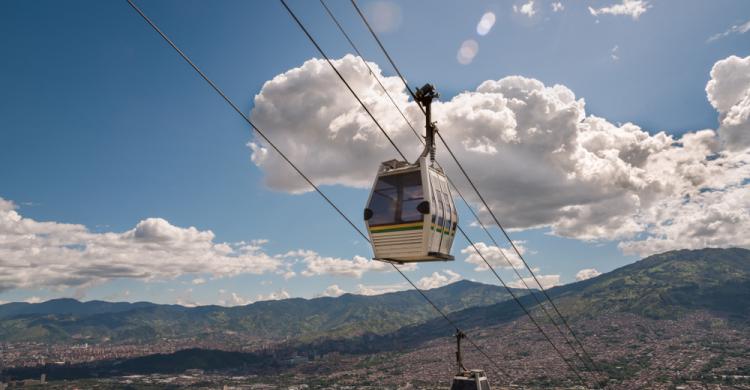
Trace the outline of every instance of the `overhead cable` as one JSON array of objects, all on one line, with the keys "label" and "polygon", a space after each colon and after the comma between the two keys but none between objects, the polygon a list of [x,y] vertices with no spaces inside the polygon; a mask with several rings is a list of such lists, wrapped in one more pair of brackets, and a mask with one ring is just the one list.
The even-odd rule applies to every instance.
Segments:
[{"label": "overhead cable", "polygon": [[[161,31],[155,23],[131,0],[126,0],[131,7],[186,61],[231,107],[236,112],[287,162],[336,212],[366,241],[370,244],[370,241],[366,234],[359,229],[335,204],[330,198],[326,195],[264,134],[213,81],[180,49],[176,45],[165,33]],[[428,302],[433,308],[455,328],[458,329],[453,321],[449,319],[445,313],[436,305],[394,264],[390,263],[396,271],[404,277]],[[489,360],[497,369],[503,375],[508,376],[506,372],[483,350],[476,344],[471,339],[467,338],[473,346]]]},{"label": "overhead cable", "polygon": [[[445,147],[481,201],[485,208],[510,244],[512,248],[524,265],[541,291],[550,303],[556,313],[561,319],[565,327],[566,327],[590,362],[598,371],[603,372],[597,365],[583,345],[578,337],[570,326],[567,320],[561,313],[559,309],[538,279],[536,275],[502,225],[468,174],[458,160],[439,131],[438,136]],[[371,34],[414,100],[417,101],[416,96],[398,67],[360,9],[354,0],[350,0],[361,19],[367,27]],[[420,105],[423,113],[425,112]]]},{"label": "overhead cable", "polygon": [[[480,250],[459,226],[459,229],[463,235],[472,245],[475,250],[479,255],[492,270],[495,275],[500,281],[502,285],[506,288],[513,298],[528,316],[545,338],[580,380],[585,383],[578,371],[568,360],[547,334],[530,314],[516,296],[509,288],[486,260]],[[327,55],[320,46],[301,21],[291,9],[288,5],[285,0],[279,0],[306,36],[324,58],[334,71],[346,85],[351,93],[355,96],[356,100],[366,109],[365,105],[338,70]],[[389,140],[391,139],[382,126],[373,115],[370,115],[372,120],[375,122],[377,126]],[[403,154],[396,144],[391,142],[392,145],[403,158]]]}]

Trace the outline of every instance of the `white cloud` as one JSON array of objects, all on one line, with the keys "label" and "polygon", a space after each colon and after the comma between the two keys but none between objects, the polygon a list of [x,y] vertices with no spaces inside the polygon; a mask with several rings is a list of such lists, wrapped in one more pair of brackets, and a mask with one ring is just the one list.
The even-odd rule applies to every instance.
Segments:
[{"label": "white cloud", "polygon": [[230,307],[235,306],[243,306],[262,301],[281,300],[290,298],[290,294],[286,290],[282,289],[266,294],[257,294],[254,299],[245,297],[235,292],[229,292],[224,289],[219,289],[219,296],[217,303],[222,306],[226,306]]},{"label": "white cloud", "polygon": [[0,213],[0,254],[2,274],[0,278],[0,290],[30,287],[49,287],[54,288],[83,287],[112,278],[169,279],[185,274],[208,273],[216,277],[237,275],[243,273],[259,274],[275,270],[279,265],[279,260],[262,252],[228,244],[214,242],[214,234],[209,230],[201,231],[193,227],[183,228],[175,226],[160,218],[150,218],[139,222],[133,229],[120,233],[93,233],[81,225],[52,222],[40,222],[20,216],[9,201],[4,201]]},{"label": "white cloud", "polygon": [[337,297],[342,295],[346,293],[346,291],[340,288],[337,284],[334,284],[329,286],[318,296],[327,297]]},{"label": "white cloud", "polygon": [[731,56],[715,63],[710,73],[711,78],[706,87],[706,92],[710,103],[719,113],[720,126],[719,133],[723,141],[730,149],[738,150],[750,147],[750,56],[743,58]]},{"label": "white cloud", "polygon": [[534,16],[536,13],[535,4],[534,0],[529,0],[529,1],[521,5],[522,6],[515,5],[514,4],[512,8],[514,13],[519,13],[524,15],[530,18]]},{"label": "white cloud", "polygon": [[[200,305],[200,302],[196,301],[192,294],[193,290],[194,289],[190,288],[179,292],[177,297],[175,299],[176,304],[187,307],[195,307]],[[174,291],[172,288],[170,291]]]},{"label": "white cloud", "polygon": [[[639,253],[679,246],[681,226],[694,228],[694,245],[706,241],[709,230],[695,228],[695,224],[710,221],[721,224],[731,220],[744,223],[747,207],[741,207],[747,186],[741,183],[748,175],[747,153],[738,149],[744,133],[731,132],[744,126],[746,87],[738,88],[747,78],[745,59],[731,58],[718,62],[706,92],[721,115],[721,138],[732,150],[723,149],[714,130],[688,132],[678,138],[663,132],[651,134],[633,123],[617,124],[586,114],[585,102],[563,85],[546,86],[538,80],[517,76],[485,81],[475,89],[433,104],[433,115],[448,142],[507,229],[549,228],[553,234],[585,240],[623,240],[622,249]],[[313,182],[368,188],[380,162],[395,157],[390,145],[322,60],[310,60],[266,83],[256,97],[252,117],[312,178]],[[396,142],[412,158],[422,150],[419,143],[358,59],[349,55],[334,62]],[[270,188],[296,193],[310,191],[276,154],[259,152],[265,147],[259,142],[253,144],[253,160],[265,173]],[[359,277],[351,268],[368,267],[365,259],[342,262],[331,259],[312,260],[307,275],[325,271]],[[413,124],[424,120],[396,77],[380,77]],[[692,209],[706,211],[726,202],[733,202],[732,218],[702,219],[682,212]],[[741,236],[711,237],[711,245],[743,245],[748,241]],[[460,176],[439,146],[437,155],[452,177]],[[470,188],[461,188],[473,204],[479,203]],[[670,228],[661,225],[669,217]],[[480,208],[483,219],[488,215]],[[502,166],[502,170],[486,168]]]},{"label": "white cloud", "polygon": [[579,270],[575,277],[577,281],[581,281],[585,280],[601,275],[601,272],[600,272],[594,268],[590,268],[586,269]]},{"label": "white cloud", "polygon": [[[715,188],[706,187],[704,192],[699,192],[688,195],[682,200],[674,199],[663,203],[651,213],[660,219],[647,228],[648,238],[641,240],[623,241],[619,245],[626,254],[646,255],[676,249],[698,249],[708,247],[721,247],[734,246],[750,248],[750,237],[747,233],[750,226],[750,186],[746,183]],[[747,173],[750,161],[750,155],[745,154],[743,164]]]},{"label": "white cloud", "polygon": [[[283,256],[289,258],[299,259],[307,267],[300,273],[304,276],[308,276],[329,275],[342,277],[361,278],[364,273],[369,272],[392,272],[393,268],[390,264],[383,262],[374,260],[370,260],[360,256],[356,256],[352,259],[346,259],[322,256],[316,252],[309,250],[291,251]],[[401,266],[405,269],[414,269],[414,265]]]},{"label": "white cloud", "polygon": [[735,34],[739,35],[747,33],[750,29],[750,20],[749,20],[741,24],[733,25],[722,33],[718,33],[708,38],[707,41],[709,43],[730,35]]},{"label": "white cloud", "polygon": [[[0,291],[22,288],[82,289],[111,279],[122,278],[146,280],[170,280],[182,275],[205,275],[216,278],[247,274],[281,273],[287,279],[295,274],[288,262],[290,255],[269,255],[260,247],[265,241],[230,243],[215,242],[213,232],[192,227],[184,228],[173,225],[161,218],[150,218],[140,221],[134,228],[124,232],[93,233],[81,225],[53,222],[41,222],[21,216],[12,201],[0,198]],[[295,252],[307,265],[306,274],[353,275],[360,278],[364,272],[390,270],[389,265],[356,257],[352,260],[323,257],[314,252],[301,250]],[[197,285],[206,283],[205,277],[194,277],[190,283]],[[183,302],[190,304],[190,297],[182,297]]]},{"label": "white cloud", "polygon": [[555,2],[551,3],[552,12],[559,12],[564,10],[564,5],[561,3],[563,2]]},{"label": "white cloud", "polygon": [[[539,269],[535,269],[536,278],[544,289],[550,288],[560,284],[560,275],[543,275],[536,273]],[[514,288],[521,288],[525,289],[527,285],[531,290],[538,286],[536,282],[532,276],[521,279],[522,280],[517,279],[513,281],[508,283],[508,286]]]},{"label": "white cloud", "polygon": [[281,300],[290,298],[290,295],[286,290],[282,289],[265,295],[261,294],[257,295],[255,301],[255,302],[264,301]]},{"label": "white cloud", "polygon": [[478,42],[472,39],[470,39],[463,42],[460,47],[457,53],[457,58],[458,62],[464,65],[470,64],[474,58],[477,54],[479,49]]},{"label": "white cloud", "polygon": [[594,16],[605,15],[605,14],[618,16],[619,15],[630,16],[633,20],[637,20],[643,14],[651,7],[648,1],[642,0],[622,0],[622,2],[614,5],[598,8],[589,7],[589,12]]},{"label": "white cloud", "polygon": [[416,284],[419,288],[423,290],[432,289],[444,286],[453,283],[462,279],[461,275],[453,271],[446,269],[442,273],[435,271],[432,275],[425,277],[421,278]]},{"label": "white cloud", "polygon": [[24,302],[33,304],[40,303],[43,301],[43,298],[37,296],[33,296],[25,299]]},{"label": "white cloud", "polygon": [[407,290],[411,287],[404,283],[398,283],[400,284],[376,285],[367,285],[359,284],[357,289],[356,294],[370,296],[375,295],[379,295],[399,291]]},{"label": "white cloud", "polygon": [[[482,257],[494,267],[501,267],[507,269],[513,269],[511,268],[521,269],[525,267],[521,259],[511,247],[502,248],[492,245],[485,244],[484,242],[475,242],[476,250],[470,245],[460,251],[461,253],[467,255],[466,262],[476,266],[474,270],[480,272],[489,270]],[[526,249],[521,241],[515,241],[516,248],[521,252],[521,255],[525,254]],[[477,250],[481,253],[480,255]]]},{"label": "white cloud", "polygon": [[477,33],[481,36],[487,35],[491,30],[494,25],[496,20],[496,15],[492,12],[486,12],[481,18],[477,25],[476,29]]},{"label": "white cloud", "polygon": [[218,301],[219,305],[226,306],[243,306],[252,303],[252,300],[245,298],[234,292],[227,294],[222,292],[222,295],[226,295],[229,297],[220,298]]},{"label": "white cloud", "polygon": [[178,305],[186,307],[191,308],[199,306],[199,303],[194,301],[187,300],[180,298],[179,298],[174,302]]},{"label": "white cloud", "polygon": [[4,199],[0,197],[0,212],[6,212],[15,210],[17,207],[14,202]]},{"label": "white cloud", "polygon": [[238,294],[233,292],[231,295],[232,301],[231,301],[233,305],[246,305],[250,303],[251,303],[251,301],[240,296]]},{"label": "white cloud", "polygon": [[[305,62],[301,67],[292,69],[265,83],[255,99],[251,115],[255,124],[269,132],[269,136],[280,149],[285,151],[318,185],[340,184],[361,188],[369,187],[377,170],[377,163],[394,157],[389,143],[332,71],[325,61],[313,59]],[[386,123],[391,135],[403,145],[406,152],[418,153],[419,143],[407,127],[359,58],[349,55],[333,62],[378,119]],[[309,185],[291,170],[285,161],[269,150],[266,144],[259,140],[250,143],[252,161],[264,171],[266,185],[275,190],[299,193],[310,191]],[[377,64],[371,63],[371,67],[396,101],[416,123],[418,107],[411,104],[399,79],[395,77],[383,77]]]}]

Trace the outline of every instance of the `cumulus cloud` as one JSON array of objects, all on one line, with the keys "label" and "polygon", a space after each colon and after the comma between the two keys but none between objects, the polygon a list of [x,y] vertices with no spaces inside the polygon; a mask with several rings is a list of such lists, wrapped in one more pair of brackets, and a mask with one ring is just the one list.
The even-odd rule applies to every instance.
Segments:
[{"label": "cumulus cloud", "polygon": [[561,3],[563,2],[555,2],[551,3],[552,12],[559,12],[564,10],[564,5]]},{"label": "cumulus cloud", "polygon": [[598,8],[588,7],[589,11],[593,16],[606,15],[613,15],[617,16],[619,15],[630,16],[633,20],[637,20],[643,14],[652,6],[645,0],[622,0],[622,2],[614,5]]},{"label": "cumulus cloud", "polygon": [[230,293],[223,289],[219,290],[220,296],[217,303],[222,306],[242,306],[247,305],[253,302],[252,300],[244,297],[234,292]]},{"label": "cumulus cloud", "polygon": [[[470,245],[460,251],[467,256],[465,261],[476,266],[474,270],[479,272],[489,270],[482,257],[493,266],[493,268],[499,267],[507,269],[521,269],[525,267],[521,259],[511,247],[502,248],[492,245],[485,244],[484,242],[476,242],[476,250]],[[515,241],[516,247],[522,255],[525,253],[526,249],[523,245],[523,242]]]},{"label": "cumulus cloud", "polygon": [[432,289],[444,286],[453,283],[462,279],[461,275],[453,271],[446,269],[442,273],[438,272],[434,272],[429,276],[421,278],[416,284],[421,289],[425,290]]},{"label": "cumulus cloud", "polygon": [[376,285],[367,285],[359,284],[357,289],[356,294],[369,296],[376,295],[380,295],[393,292],[407,290],[411,287],[404,283],[400,283],[398,284]]},{"label": "cumulus cloud", "polygon": [[215,276],[230,276],[244,273],[259,274],[276,270],[281,260],[241,244],[231,245],[214,241],[214,234],[209,230],[201,231],[193,227],[183,228],[175,226],[160,218],[149,218],[138,223],[133,229],[120,233],[93,233],[81,225],[52,222],[40,222],[21,216],[10,201],[4,200],[0,206],[0,267],[3,271],[0,277],[0,291],[16,288],[39,287],[81,287],[112,278],[169,279],[185,274],[209,273]]},{"label": "cumulus cloud", "polygon": [[601,272],[600,272],[594,268],[590,268],[586,269],[583,269],[577,272],[576,276],[575,277],[577,281],[581,281],[585,280],[601,275]]},{"label": "cumulus cloud", "polygon": [[[175,300],[176,304],[187,307],[193,307],[200,306],[200,302],[194,299],[192,294],[194,289],[190,288],[179,292]],[[171,292],[174,292],[174,289],[170,289]]]},{"label": "cumulus cloud", "polygon": [[[301,250],[281,255],[268,255],[261,246],[265,241],[226,243],[216,241],[213,232],[192,227],[178,227],[161,218],[149,218],[141,221],[132,229],[122,232],[92,233],[83,225],[53,222],[41,222],[22,216],[11,201],[0,198],[0,292],[20,288],[85,288],[114,278],[125,278],[145,280],[170,280],[182,275],[206,275],[216,278],[247,274],[281,273],[285,277],[294,274],[288,262],[299,260],[307,264],[306,274],[353,275],[360,278],[364,272],[386,270],[389,265],[356,257],[352,260],[324,257],[313,252]],[[190,283],[200,285],[206,282],[205,277],[194,277]],[[187,296],[181,298],[184,303],[190,303],[191,299]]]},{"label": "cumulus cloud", "polygon": [[[544,289],[550,288],[560,284],[560,275],[546,275],[538,274],[539,269],[534,269],[536,278]],[[514,288],[522,288],[524,289],[528,287],[534,290],[537,285],[536,282],[532,276],[521,279],[517,279],[513,281],[508,283],[508,286]]]},{"label": "cumulus cloud", "polygon": [[[720,138],[713,129],[690,132],[678,137],[662,132],[650,133],[632,123],[616,124],[586,113],[585,102],[563,85],[548,86],[535,79],[517,76],[485,81],[474,90],[460,93],[450,99],[433,103],[433,114],[441,132],[505,226],[514,229],[549,228],[553,234],[585,240],[621,240],[623,250],[640,253],[680,246],[681,234],[693,228],[695,246],[702,242],[720,246],[743,245],[747,241],[738,234],[707,239],[714,229],[702,229],[697,224],[712,222],[717,225],[731,221],[744,221],[747,207],[741,207],[745,199],[748,155],[740,150],[743,137],[734,130],[746,124],[747,60],[731,57],[716,64],[706,93],[721,115]],[[380,162],[394,157],[393,149],[323,61],[313,59],[268,81],[256,97],[252,118],[270,133],[272,138],[318,183],[368,188]],[[357,57],[347,56],[334,62],[395,140],[413,158],[419,153],[421,146]],[[267,149],[261,142],[252,142],[252,159],[266,174],[266,183],[273,189],[297,193],[309,190],[276,155],[260,151]],[[380,77],[413,124],[424,120],[396,77]],[[438,158],[451,176],[460,176],[438,147]],[[725,202],[734,202],[730,216],[712,209]],[[469,188],[462,188],[473,204],[479,204]],[[483,219],[487,217],[486,210],[478,209]],[[733,146],[726,150],[720,141]],[[695,209],[701,213],[683,213]]]},{"label": "cumulus cloud", "polygon": [[536,13],[535,4],[534,0],[529,0],[529,1],[519,6],[520,5],[513,5],[512,9],[514,13],[519,13],[526,16],[530,18],[534,16]]},{"label": "cumulus cloud", "polygon": [[335,284],[328,286],[323,292],[319,294],[319,296],[326,297],[337,297],[342,295],[346,293],[346,291],[341,288],[336,284]]},{"label": "cumulus cloud", "polygon": [[719,113],[720,128],[719,133],[726,145],[731,149],[744,149],[750,147],[750,56],[743,58],[731,56],[715,63],[710,73],[711,78],[706,87],[707,95],[710,103]]},{"label": "cumulus cloud", "polygon": [[289,299],[291,296],[285,289],[281,289],[274,292],[264,295],[260,294],[256,296],[255,302]]},{"label": "cumulus cloud", "polygon": [[[356,256],[352,259],[346,259],[323,256],[314,251],[308,250],[291,251],[283,257],[299,259],[305,265],[305,269],[300,273],[304,276],[311,277],[309,276],[328,275],[342,277],[361,278],[364,273],[369,272],[393,272],[393,267],[389,264],[384,262],[367,259],[360,256]],[[402,269],[411,270],[417,266],[413,265],[409,265],[401,266]]]},{"label": "cumulus cloud", "polygon": [[[269,137],[297,163],[318,185],[340,184],[364,189],[371,184],[380,162],[393,158],[393,150],[386,139],[324,60],[312,59],[300,66],[277,76],[265,83],[255,98],[251,115],[254,122],[269,133]],[[421,145],[411,132],[359,58],[348,55],[333,62],[378,120],[383,121],[394,139],[406,150],[418,155]],[[309,185],[295,174],[283,159],[270,151],[261,140],[250,142],[252,161],[266,173],[265,183],[274,190],[298,193],[310,191]],[[418,107],[409,103],[404,87],[397,77],[383,77],[377,64],[371,63],[371,67],[391,95],[416,124]]]},{"label": "cumulus cloud", "polygon": [[219,296],[217,303],[222,306],[226,306],[230,307],[235,306],[243,306],[262,301],[281,300],[290,298],[291,296],[286,290],[282,289],[266,294],[257,294],[254,299],[243,296],[235,292],[229,292],[224,289],[219,289]]}]

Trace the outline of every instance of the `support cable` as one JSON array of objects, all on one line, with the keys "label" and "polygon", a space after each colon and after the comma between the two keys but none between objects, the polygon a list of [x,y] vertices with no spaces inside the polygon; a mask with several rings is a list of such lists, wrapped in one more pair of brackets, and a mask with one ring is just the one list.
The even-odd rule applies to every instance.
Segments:
[{"label": "support cable", "polygon": [[521,302],[514,292],[510,288],[500,277],[499,275],[484,256],[475,244],[460,226],[457,226],[459,231],[466,240],[469,241],[472,247],[492,272],[500,281],[502,285],[520,307],[543,336],[552,346],[556,352],[573,372],[580,381],[585,386],[586,382],[576,368],[565,356],[543,329]]},{"label": "support cable", "polygon": [[362,54],[327,5],[324,0],[319,1],[326,11],[350,45],[360,58],[370,73],[377,82],[385,94],[417,138],[422,142],[423,142],[422,138],[407,118],[402,110],[395,101],[367,62]]},{"label": "support cable", "polygon": [[[532,269],[523,257],[520,251],[515,244],[497,218],[463,167],[447,144],[442,136],[438,131],[438,136],[469,183],[476,193],[496,224],[500,229],[518,257],[522,262],[531,275],[538,286],[566,327],[573,337],[584,354],[597,371],[601,371],[568,323],[566,319],[561,313],[554,302],[536,276]],[[582,359],[574,347],[570,345],[573,350],[585,364],[585,360]],[[528,288],[524,278],[520,278],[527,287]],[[545,312],[544,305],[540,305]],[[565,341],[570,344],[566,336]],[[492,241],[497,245],[494,239]],[[503,253],[508,261],[507,256]],[[557,325],[553,320],[553,324]],[[514,271],[517,268],[513,267]]]},{"label": "support cable", "polygon": [[[400,114],[420,142],[424,143],[423,139],[418,134],[403,112],[372,70],[362,54],[356,45],[329,8],[325,3],[325,0],[320,0],[321,4],[353,49],[367,67],[369,72],[378,83]],[[544,314],[553,325],[580,361],[588,368],[588,361],[584,359],[563,331],[536,294],[532,293],[532,295],[541,308]],[[456,191],[484,231],[496,247],[500,248],[500,246],[465,198],[450,178],[448,178],[449,184]],[[501,254],[518,278],[523,284],[527,290],[532,291],[525,279],[520,274],[518,270],[512,263],[507,256],[501,249]]]},{"label": "support cable", "polygon": [[[485,262],[516,302],[529,317],[534,324],[564,361],[570,369],[574,372],[581,382],[585,384],[585,382],[577,370],[568,360],[560,350],[532,316],[529,311],[525,308],[515,294],[510,290],[491,265],[487,261],[474,243],[459,226],[459,229],[463,235],[472,245],[475,250]],[[347,86],[358,102],[367,110],[362,101],[337,69],[329,58],[296,15],[287,4],[285,0],[279,0],[303,32],[340,78]],[[377,126],[390,141],[390,137],[386,134],[384,129],[373,115],[370,115],[372,120],[375,122]],[[403,154],[395,143],[390,142],[396,150],[403,158]],[[417,97],[410,91],[415,99]],[[405,86],[409,89],[408,85]]]},{"label": "support cable", "polygon": [[[456,323],[452,320],[441,310],[438,307],[435,303],[427,297],[425,293],[414,284],[395,264],[391,263],[391,264],[412,286],[416,290],[421,294],[423,298],[429,302],[442,316],[446,321],[450,323],[453,328],[458,332],[462,332]],[[507,377],[510,378],[510,377],[485,351],[477,345],[474,341],[464,334],[465,337],[473,347],[479,351],[488,360],[493,364],[498,371]]]},{"label": "support cable", "polygon": [[[487,203],[446,142],[440,133],[441,132],[437,132],[438,136],[468,181],[495,222],[511,245],[511,246],[521,260],[544,295],[549,301],[553,308],[575,340],[577,344],[597,371],[603,372],[596,364],[575,333],[570,326],[566,318],[562,315],[557,306],[539,281],[536,275],[523,257],[518,249]],[[362,20],[400,78],[414,100],[417,100],[415,95],[397,66],[372,28],[364,15],[354,0],[349,0],[352,4]],[[420,107],[424,114],[424,109]]]},{"label": "support cable", "polygon": [[[265,135],[234,103],[182,50],[178,48],[174,42],[163,32],[159,28],[132,0],[126,0],[131,7],[186,61],[231,107],[236,112],[305,180],[364,240],[370,243],[370,241],[366,234],[349,219],[335,204],[331,199],[327,196],[271,141]],[[394,264],[390,263],[396,271],[404,277],[428,302],[431,306],[457,330],[460,330],[453,321],[449,319],[445,313],[433,302]],[[489,360],[497,369],[501,373],[510,378],[510,376],[503,370],[499,366],[489,355],[470,339],[467,337],[471,344]]]},{"label": "support cable", "polygon": [[[339,77],[346,85],[350,91],[363,108],[369,112],[362,101],[346,80],[337,69],[330,59],[318,44],[300,20],[287,4],[285,0],[280,0],[280,1],[287,11],[307,37]],[[419,291],[421,295],[427,299],[430,304],[447,320],[458,330],[459,329],[443,312],[439,310],[437,306],[432,303],[423,292],[419,289],[392,263],[391,264],[394,268],[398,270],[400,274],[406,278],[413,287]],[[480,348],[472,340],[467,338],[472,345],[483,354],[500,370],[499,366]],[[371,118],[384,135],[390,140],[392,140],[374,116],[370,114]],[[404,155],[395,143],[391,141],[392,145],[399,154],[406,160]],[[360,236],[365,234],[360,231]],[[365,238],[369,244],[369,239]]]},{"label": "support cable", "polygon": [[297,17],[287,4],[285,0],[280,0],[282,4],[298,25],[313,44],[321,55],[323,56],[339,78],[341,80],[371,118],[388,140],[398,152],[405,161],[407,159],[404,154],[400,151],[391,138],[385,131],[380,124],[375,118],[371,112],[355,92],[350,85],[336,68],[329,58]]},{"label": "support cable", "polygon": [[210,79],[206,75],[182,50],[178,48],[172,40],[155,25],[137,6],[132,0],[126,0],[131,7],[176,51],[230,106],[236,112],[283,158],[322,198],[342,217],[348,222],[348,224],[358,231],[361,236],[369,241],[368,237],[362,233],[356,225],[333,203],[331,199],[327,196],[312,182],[310,178],[306,175],[249,119],[249,117],[241,111],[237,105]]}]

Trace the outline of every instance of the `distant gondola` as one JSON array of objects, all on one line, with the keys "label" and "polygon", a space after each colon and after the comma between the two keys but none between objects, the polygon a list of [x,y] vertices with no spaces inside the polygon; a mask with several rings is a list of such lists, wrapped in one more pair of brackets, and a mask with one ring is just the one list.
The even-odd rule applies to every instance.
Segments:
[{"label": "distant gondola", "polygon": [[450,390],[490,390],[489,382],[483,370],[471,370],[456,374],[453,379],[452,385]]},{"label": "distant gondola", "polygon": [[435,127],[431,120],[431,101],[438,96],[433,87],[428,84],[416,91],[417,100],[426,109],[426,142],[424,152],[414,164],[404,161],[392,160],[381,163],[364,213],[364,217],[376,259],[401,263],[435,261],[446,261],[454,259],[450,252],[455,235],[458,222],[458,217],[446,175],[442,169],[434,160],[435,153],[434,138]]},{"label": "distant gondola", "polygon": [[467,370],[463,364],[461,352],[461,339],[466,337],[464,333],[459,330],[458,329],[455,335],[457,343],[456,360],[457,360],[458,372],[453,379],[450,390],[490,390],[489,382],[483,370],[479,370],[475,369]]}]

